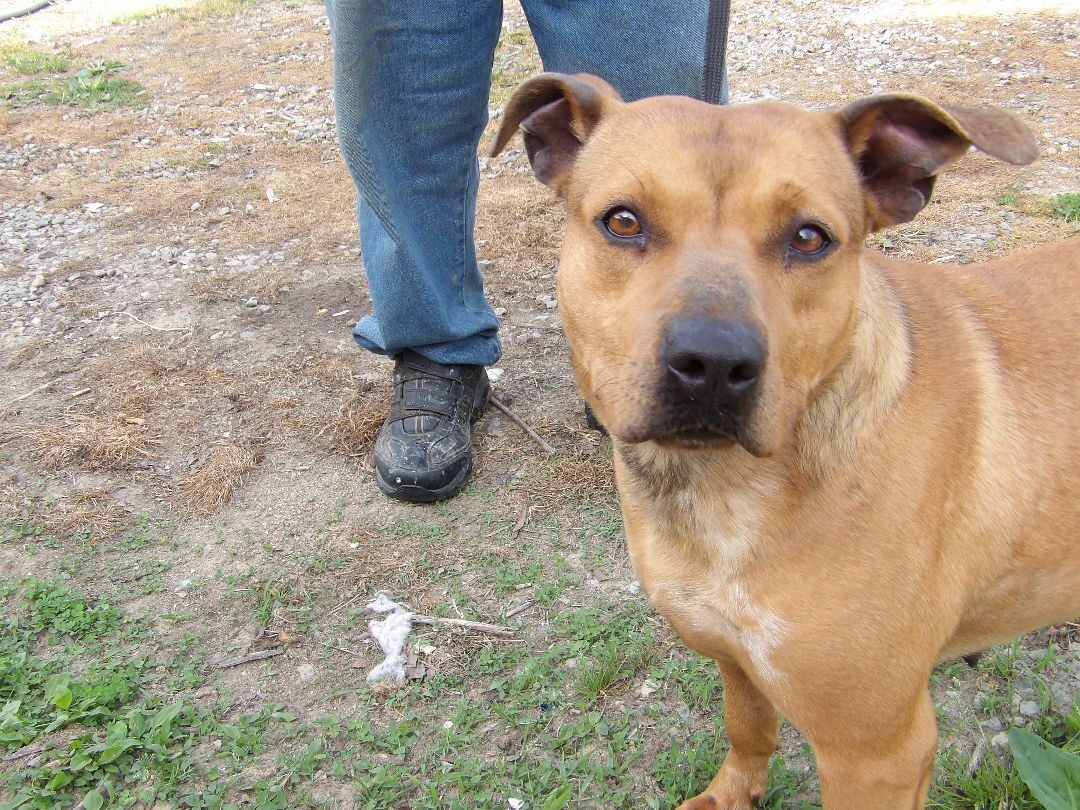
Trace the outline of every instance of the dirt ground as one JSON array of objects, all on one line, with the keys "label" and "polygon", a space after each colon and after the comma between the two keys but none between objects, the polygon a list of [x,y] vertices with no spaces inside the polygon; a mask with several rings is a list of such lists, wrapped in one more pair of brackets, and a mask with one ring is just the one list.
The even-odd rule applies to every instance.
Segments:
[{"label": "dirt ground", "polygon": [[[39,532],[0,534],[0,577],[55,576],[116,599],[129,614],[149,615],[158,649],[195,661],[201,675],[191,701],[231,700],[234,711],[279,701],[303,722],[360,715],[383,728],[414,712],[429,744],[450,705],[524,670],[528,659],[560,644],[580,612],[632,609],[652,651],[587,710],[632,716],[643,741],[628,772],[642,802],[608,806],[661,806],[677,787],[660,786],[655,765],[673,739],[685,755],[713,715],[682,692],[702,677],[697,663],[642,604],[623,547],[607,442],[585,428],[552,295],[562,216],[551,194],[532,179],[518,143],[498,159],[484,160],[477,235],[489,297],[502,316],[505,351],[494,393],[557,449],[552,457],[494,409],[478,425],[475,476],[459,499],[433,506],[400,505],[379,495],[371,481],[370,446],[385,406],[391,363],[358,350],[349,328],[371,306],[361,271],[353,188],[334,139],[329,38],[323,5],[307,2],[202,3],[150,16],[130,7],[103,16],[74,1],[0,28],[0,40],[69,53],[74,67],[114,59],[145,91],[139,106],[93,109],[33,102],[0,107],[0,491],[4,520],[34,523]],[[783,0],[766,9],[736,9],[731,37],[732,101],[771,97],[820,108],[884,90],[907,90],[952,104],[999,104],[1024,116],[1040,138],[1041,158],[1022,170],[974,153],[940,180],[933,203],[914,223],[871,238],[871,248],[926,262],[971,261],[1070,236],[1078,226],[1050,213],[1053,196],[1080,191],[1080,26],[1071,3],[854,3]],[[514,658],[501,637],[437,627],[422,630],[411,683],[391,698],[363,685],[363,672],[381,658],[367,631],[363,605],[381,589],[420,613],[509,624],[520,641]],[[441,806],[415,793],[381,803],[357,770],[283,781],[296,806]],[[992,688],[985,673],[951,672],[937,688],[948,746],[979,751],[986,719],[969,705]],[[496,62],[491,106],[495,125],[509,89],[540,68],[520,9],[510,8]],[[231,801],[255,805],[252,770],[275,774],[295,741],[279,735],[256,759],[239,764]],[[1029,638],[1026,649],[1061,648],[1055,683],[1066,691],[1080,680],[1080,655],[1067,630]],[[267,632],[298,638],[280,657],[221,670],[215,662],[264,647]],[[494,725],[467,742],[481,760],[522,744]],[[816,790],[803,775],[773,806],[798,806]],[[788,729],[784,749],[791,774],[807,770],[797,736]],[[575,781],[573,806],[600,806],[609,794]],[[659,671],[671,674],[671,688],[645,689]],[[153,541],[120,541],[149,524]],[[684,755],[671,766],[700,779]],[[359,762],[371,754],[358,743],[347,752]],[[497,654],[508,672],[481,668]],[[539,718],[552,700],[530,703]],[[1016,694],[1037,691],[1021,677]]]}]

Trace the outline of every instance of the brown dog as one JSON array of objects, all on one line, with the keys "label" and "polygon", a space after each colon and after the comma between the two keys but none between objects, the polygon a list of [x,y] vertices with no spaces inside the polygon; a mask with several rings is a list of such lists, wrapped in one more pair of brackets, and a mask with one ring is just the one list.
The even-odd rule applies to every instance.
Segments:
[{"label": "brown dog", "polygon": [[633,566],[648,595],[690,647],[719,661],[731,751],[710,787],[683,808],[750,808],[763,793],[780,712],[798,727],[815,749],[825,808],[921,808],[930,782],[938,734],[927,681],[934,664],[1080,614],[1080,419],[1080,239],[982,265],[946,267],[893,262],[863,248],[867,233],[911,219],[927,204],[937,173],[973,146],[1016,165],[1034,160],[1037,144],[1021,121],[1003,110],[946,108],[906,94],[867,98],[837,111],[810,113],[776,102],[723,108],[672,96],[626,104],[598,78],[544,74],[524,84],[509,103],[494,152],[501,150],[520,123],[535,174],[566,200],[566,236],[558,276],[559,299],[577,380],[589,404],[614,438],[616,473]]}]

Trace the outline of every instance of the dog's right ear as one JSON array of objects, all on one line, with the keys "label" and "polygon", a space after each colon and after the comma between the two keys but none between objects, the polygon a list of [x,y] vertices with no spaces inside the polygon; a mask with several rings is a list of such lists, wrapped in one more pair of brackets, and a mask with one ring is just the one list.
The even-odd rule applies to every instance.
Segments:
[{"label": "dog's right ear", "polygon": [[515,91],[505,110],[502,124],[490,153],[493,157],[502,150],[520,126],[523,133],[526,151],[536,178],[561,194],[563,183],[580,147],[587,139],[607,108],[623,102],[618,93],[602,79],[588,74],[567,75],[554,73],[544,73],[525,82]]}]

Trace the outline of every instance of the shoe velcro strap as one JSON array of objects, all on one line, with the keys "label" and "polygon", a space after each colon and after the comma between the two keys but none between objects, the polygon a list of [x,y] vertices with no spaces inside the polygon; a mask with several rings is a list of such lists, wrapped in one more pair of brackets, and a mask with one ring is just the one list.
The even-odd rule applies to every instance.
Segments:
[{"label": "shoe velcro strap", "polygon": [[440,415],[453,419],[455,410],[454,398],[444,390],[437,390],[408,387],[403,392],[404,409],[409,412],[414,411],[425,411],[436,415]]}]

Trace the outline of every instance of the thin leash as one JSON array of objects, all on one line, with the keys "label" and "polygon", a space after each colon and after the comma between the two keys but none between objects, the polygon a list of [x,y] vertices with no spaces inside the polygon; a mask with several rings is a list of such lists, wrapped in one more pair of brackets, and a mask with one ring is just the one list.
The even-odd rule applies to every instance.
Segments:
[{"label": "thin leash", "polygon": [[730,0],[710,0],[706,33],[705,60],[702,99],[715,104],[723,103],[725,64],[730,12]]}]

